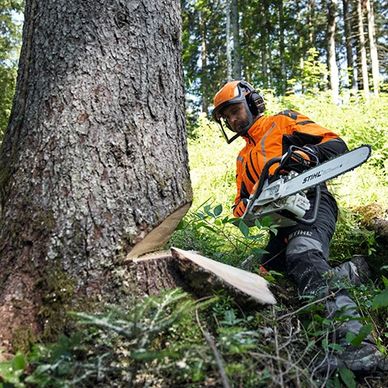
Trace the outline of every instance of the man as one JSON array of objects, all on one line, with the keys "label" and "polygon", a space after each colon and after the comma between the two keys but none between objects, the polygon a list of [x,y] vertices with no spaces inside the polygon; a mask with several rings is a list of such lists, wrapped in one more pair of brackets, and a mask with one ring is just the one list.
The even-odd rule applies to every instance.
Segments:
[{"label": "man", "polygon": [[[315,155],[320,163],[347,151],[347,145],[333,132],[320,126],[302,114],[289,110],[284,111],[272,116],[264,116],[265,105],[263,99],[249,83],[239,80],[226,83],[214,97],[213,117],[220,126],[228,144],[240,136],[247,142],[237,156],[237,193],[232,211],[236,217],[241,217],[244,213],[250,195],[254,190],[264,166],[268,160],[284,155],[292,144],[306,149],[299,154],[305,159],[309,159],[309,155]],[[346,316],[348,321],[340,325],[336,331],[337,341],[344,347],[344,351],[337,357],[332,356],[327,358],[321,367],[333,370],[339,367],[347,367],[357,373],[365,374],[379,369],[383,360],[371,337],[366,338],[360,347],[352,347],[347,344],[345,338],[348,331],[358,334],[362,326],[356,306],[345,290],[337,289],[329,285],[329,274],[337,280],[347,272],[351,278],[355,275],[355,267],[348,263],[338,271],[334,271],[328,263],[330,241],[334,233],[338,209],[334,198],[327,189],[325,184],[321,184],[321,198],[316,221],[311,225],[297,224],[293,226],[279,228],[278,234],[270,239],[263,261],[267,268],[283,270],[294,280],[302,297],[312,295],[316,298],[327,295],[334,290],[335,296],[326,300],[327,317],[331,318],[335,316]],[[224,125],[236,134],[230,140],[225,133]],[[314,189],[306,193],[310,203],[314,201]],[[310,218],[311,214],[307,211],[306,218]],[[269,170],[272,174],[276,166]]]}]

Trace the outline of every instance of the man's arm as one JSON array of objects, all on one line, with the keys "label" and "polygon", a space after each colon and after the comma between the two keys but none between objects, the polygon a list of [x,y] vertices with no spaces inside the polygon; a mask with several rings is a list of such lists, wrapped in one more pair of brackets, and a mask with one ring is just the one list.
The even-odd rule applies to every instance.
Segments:
[{"label": "man's arm", "polygon": [[316,154],[320,162],[322,162],[344,153],[348,151],[348,148],[344,141],[340,138],[329,140],[323,143],[320,143],[315,145],[311,145],[307,144],[306,147]]},{"label": "man's arm", "polygon": [[319,125],[302,114],[297,113],[293,118],[293,124],[287,132],[288,132],[283,138],[283,149],[285,153],[290,145],[296,145],[302,147],[306,147],[316,154],[320,162],[323,162],[347,151],[348,149],[344,141],[334,132]]}]

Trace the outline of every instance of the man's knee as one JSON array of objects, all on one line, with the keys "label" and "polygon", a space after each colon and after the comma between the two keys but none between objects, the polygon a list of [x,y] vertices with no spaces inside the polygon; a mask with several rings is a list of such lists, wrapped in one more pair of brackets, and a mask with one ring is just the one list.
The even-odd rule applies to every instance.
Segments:
[{"label": "man's knee", "polygon": [[293,238],[289,241],[286,252],[287,272],[294,280],[297,283],[299,291],[303,294],[310,292],[315,292],[326,287],[326,283],[323,276],[330,268],[324,256],[322,244],[320,241],[305,235],[300,235]]},{"label": "man's knee", "polygon": [[321,242],[311,237],[312,234],[308,234],[308,231],[299,231],[307,234],[302,234],[291,238],[287,246],[286,253],[287,256],[303,255],[305,252],[313,250],[319,252],[323,255],[323,248]]}]

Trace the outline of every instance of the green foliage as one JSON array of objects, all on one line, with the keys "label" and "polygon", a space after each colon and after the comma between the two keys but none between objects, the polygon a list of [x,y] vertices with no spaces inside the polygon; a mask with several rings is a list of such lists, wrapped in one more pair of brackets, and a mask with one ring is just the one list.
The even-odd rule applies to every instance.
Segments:
[{"label": "green foliage", "polygon": [[[257,310],[241,309],[230,296],[221,293],[215,297],[196,301],[183,291],[176,289],[167,291],[158,296],[147,297],[143,299],[126,301],[121,307],[109,306],[98,314],[74,313],[78,321],[78,330],[70,336],[63,336],[54,344],[36,344],[28,355],[17,354],[12,360],[0,363],[0,382],[18,387],[32,386],[47,387],[120,386],[149,387],[164,386],[221,386],[221,367],[232,387],[322,386],[322,376],[315,374],[314,370],[327,353],[341,353],[342,347],[330,341],[330,334],[344,321],[340,319],[329,320],[322,317],[319,312],[324,308],[319,302],[310,301],[309,306],[293,311],[279,300],[279,306]],[[354,342],[371,332],[372,322],[380,318],[366,306],[366,301],[370,296],[370,288],[355,288],[361,308],[367,315],[364,326],[358,336],[349,339]],[[325,380],[328,386],[337,386],[341,381],[348,387],[356,380],[349,370],[341,370],[338,376]],[[286,301],[296,295],[295,291],[289,290]]]},{"label": "green foliage", "polygon": [[318,58],[319,56],[318,50],[315,48],[311,48],[307,50],[307,58],[300,66],[298,78],[293,78],[288,80],[288,85],[293,89],[298,88],[298,84],[302,91],[308,94],[315,94],[319,91],[325,89],[325,80],[328,72],[325,64],[320,62]]},{"label": "green foliage", "polygon": [[355,376],[353,373],[353,372],[346,368],[340,368],[339,371],[340,376],[342,380],[347,388],[356,388],[357,384],[356,383]]},{"label": "green foliage", "polygon": [[238,264],[250,254],[261,255],[268,238],[268,231],[275,232],[271,226],[258,224],[255,228],[248,228],[245,223],[240,220],[225,214],[223,206],[220,204],[214,206],[208,203],[206,203],[195,211],[191,211],[180,224],[170,242],[171,245],[180,247],[184,249],[197,250],[209,257],[221,261],[234,265]]},{"label": "green foliage", "polygon": [[[301,335],[291,341],[289,331],[278,329],[277,339],[283,347],[279,360],[273,359],[274,349],[271,327],[277,319],[275,310],[263,311],[262,315],[243,315],[231,298],[223,295],[208,300],[195,302],[185,293],[177,289],[168,291],[157,297],[148,297],[135,303],[131,302],[124,309],[111,306],[107,311],[97,314],[75,314],[81,325],[78,332],[69,337],[62,336],[57,343],[49,345],[36,345],[28,357],[17,355],[12,361],[0,363],[1,378],[3,383],[12,383],[19,387],[31,385],[42,387],[99,386],[167,386],[195,385],[218,386],[220,382],[220,367],[224,368],[227,377],[234,386],[262,387],[272,383],[276,386],[280,369],[288,368],[290,373],[282,379],[291,384],[297,380],[311,383],[315,379],[304,371],[304,362],[292,350],[295,345],[305,348],[305,337]],[[305,353],[313,354],[316,350],[310,345]],[[259,322],[264,322],[267,328],[259,330]],[[222,359],[223,367],[217,360]]]},{"label": "green foliage", "polygon": [[375,309],[387,308],[388,306],[388,279],[384,276],[382,276],[382,280],[385,287],[382,291],[375,295],[372,301],[372,308]]},{"label": "green foliage", "polygon": [[365,256],[371,256],[375,251],[376,241],[374,232],[366,229],[362,226],[360,214],[345,208],[340,208],[338,221],[335,233],[331,243],[331,260],[340,262],[347,260],[357,253]]},{"label": "green foliage", "polygon": [[22,376],[26,367],[27,363],[25,357],[22,353],[18,353],[9,361],[5,361],[0,363],[0,387],[3,388],[3,384],[7,384],[4,386],[11,386],[17,388],[24,387],[22,380]]},{"label": "green foliage", "polygon": [[21,44],[21,24],[14,21],[14,15],[21,12],[23,7],[23,1],[19,0],[1,0],[0,3],[0,92],[0,141],[8,121],[15,87],[17,63],[19,52],[19,48]]}]

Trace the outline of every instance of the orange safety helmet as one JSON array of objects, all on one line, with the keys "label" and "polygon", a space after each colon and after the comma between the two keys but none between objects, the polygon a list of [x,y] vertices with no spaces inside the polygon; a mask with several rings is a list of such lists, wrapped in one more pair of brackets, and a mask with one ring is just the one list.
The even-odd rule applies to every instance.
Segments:
[{"label": "orange safety helmet", "polygon": [[[238,137],[246,134],[253,123],[253,116],[261,115],[265,109],[265,104],[262,96],[257,93],[257,92],[247,81],[235,80],[227,83],[217,92],[214,98],[214,108],[212,112],[212,115],[214,119],[221,127],[222,132],[228,144],[229,144]],[[248,113],[249,123],[243,131],[235,135],[230,140],[227,136],[223,128],[222,121],[222,110],[226,107],[232,104],[236,104],[238,103],[244,103]],[[226,127],[230,128],[229,123],[225,120]]]}]

